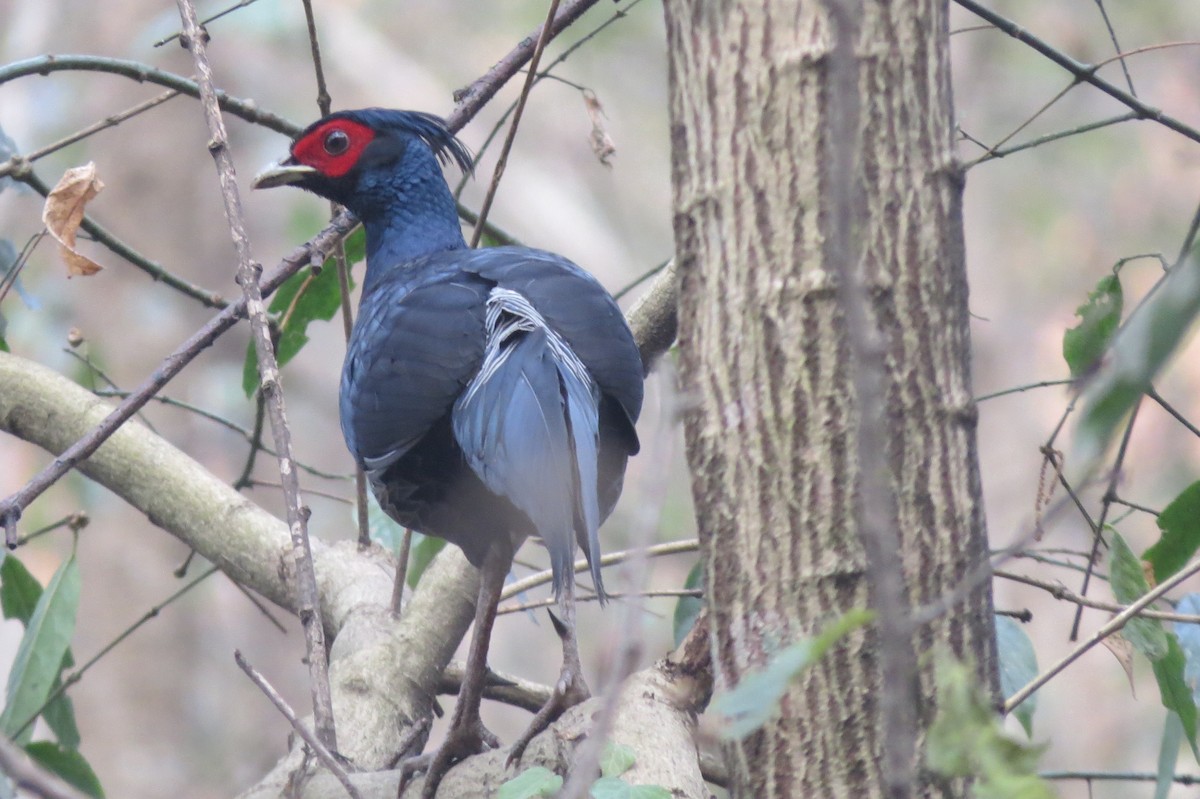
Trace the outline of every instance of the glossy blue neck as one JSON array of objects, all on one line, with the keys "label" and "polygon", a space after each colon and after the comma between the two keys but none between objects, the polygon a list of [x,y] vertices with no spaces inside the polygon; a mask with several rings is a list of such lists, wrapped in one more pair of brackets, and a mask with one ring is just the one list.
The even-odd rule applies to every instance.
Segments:
[{"label": "glossy blue neck", "polygon": [[368,293],[384,274],[392,269],[403,268],[412,261],[426,254],[467,247],[459,224],[456,203],[436,160],[426,147],[409,146],[404,158],[394,169],[369,171],[360,176],[351,208],[364,224],[367,240],[367,271],[363,290]]}]

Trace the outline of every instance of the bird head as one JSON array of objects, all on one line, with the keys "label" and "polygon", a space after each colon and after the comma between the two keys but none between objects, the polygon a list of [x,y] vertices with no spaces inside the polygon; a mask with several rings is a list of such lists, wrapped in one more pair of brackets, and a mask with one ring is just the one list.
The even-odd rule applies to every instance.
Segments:
[{"label": "bird head", "polygon": [[470,151],[449,131],[441,117],[419,112],[371,108],[361,110],[336,112],[313,123],[293,141],[288,156],[257,175],[251,184],[254,189],[294,185],[346,206],[363,218],[365,211],[381,208],[396,200],[413,199],[402,196],[430,179],[445,185],[438,166],[452,160],[468,173],[472,168]]}]

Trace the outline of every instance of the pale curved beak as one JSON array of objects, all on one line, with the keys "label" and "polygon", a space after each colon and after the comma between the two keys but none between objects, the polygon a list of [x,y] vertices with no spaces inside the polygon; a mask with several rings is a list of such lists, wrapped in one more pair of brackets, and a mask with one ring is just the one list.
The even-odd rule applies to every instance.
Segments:
[{"label": "pale curved beak", "polygon": [[261,189],[294,184],[301,182],[307,178],[317,174],[317,170],[312,167],[293,163],[289,163],[289,159],[273,164],[262,171],[252,179],[251,189]]}]

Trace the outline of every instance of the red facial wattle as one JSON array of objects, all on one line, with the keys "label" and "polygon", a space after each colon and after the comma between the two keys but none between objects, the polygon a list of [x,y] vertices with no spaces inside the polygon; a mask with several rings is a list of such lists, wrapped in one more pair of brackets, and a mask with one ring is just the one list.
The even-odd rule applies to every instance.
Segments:
[{"label": "red facial wattle", "polygon": [[366,146],[375,138],[375,132],[368,127],[350,119],[334,119],[316,128],[293,145],[291,152],[293,160],[297,163],[312,167],[328,178],[341,178],[355,165]]}]

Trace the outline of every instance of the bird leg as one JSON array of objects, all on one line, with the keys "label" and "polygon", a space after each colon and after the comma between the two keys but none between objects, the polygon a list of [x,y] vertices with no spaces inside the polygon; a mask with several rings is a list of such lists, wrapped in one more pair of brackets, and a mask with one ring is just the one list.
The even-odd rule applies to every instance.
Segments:
[{"label": "bird leg", "polygon": [[499,597],[513,556],[507,542],[496,541],[489,549],[481,568],[481,580],[475,615],[473,632],[458,698],[446,738],[437,751],[412,758],[401,764],[401,779],[396,796],[401,795],[409,776],[424,771],[426,775],[421,794],[422,799],[432,799],[442,778],[454,763],[472,755],[499,746],[499,740],[483,725],[480,715],[480,705],[487,674],[487,655]]},{"label": "bird leg", "polygon": [[525,731],[512,746],[505,765],[510,766],[520,761],[525,749],[532,739],[544,730],[565,711],[589,698],[590,692],[583,676],[576,633],[574,581],[568,578],[560,603],[563,619],[559,619],[551,612],[550,618],[562,643],[563,661],[559,677],[554,686],[551,696],[535,715]]}]

